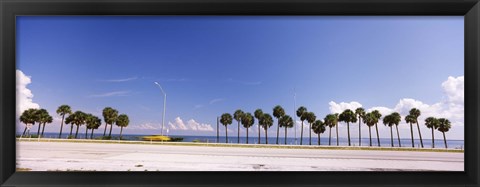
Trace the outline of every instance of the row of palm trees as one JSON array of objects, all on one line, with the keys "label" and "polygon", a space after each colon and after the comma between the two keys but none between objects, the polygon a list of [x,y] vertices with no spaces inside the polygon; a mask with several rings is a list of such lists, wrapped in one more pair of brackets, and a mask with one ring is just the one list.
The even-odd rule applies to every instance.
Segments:
[{"label": "row of palm trees", "polygon": [[[359,138],[359,146],[361,146],[361,125],[362,121],[369,129],[369,146],[372,146],[371,128],[375,126],[378,147],[380,145],[380,141],[378,128],[378,124],[381,119],[382,115],[377,109],[367,113],[361,106],[353,111],[349,109],[344,110],[342,113],[328,114],[324,117],[323,121],[318,119],[313,112],[308,112],[306,107],[302,106],[296,110],[296,115],[301,119],[301,132],[300,145],[303,145],[303,131],[304,121],[307,121],[309,125],[309,145],[312,145],[311,135],[312,131],[318,135],[318,145],[320,145],[320,134],[325,133],[327,126],[329,129],[329,145],[331,145],[331,132],[333,127],[335,127],[337,136],[336,141],[337,146],[339,145],[338,132],[338,123],[343,122],[347,124],[348,146],[351,146],[350,129],[350,123],[356,123],[358,120]],[[226,143],[228,143],[228,136],[227,127],[232,124],[234,118],[237,121],[238,135],[237,134],[238,142],[240,142],[240,123],[246,130],[247,139],[246,142],[248,145],[248,130],[255,122],[255,117],[258,121],[258,144],[260,144],[260,128],[263,128],[265,132],[265,143],[268,144],[268,130],[274,123],[272,116],[264,112],[260,109],[255,110],[254,115],[239,109],[234,112],[233,116],[228,113],[222,114],[219,120],[225,128]],[[451,127],[451,123],[448,119],[429,117],[425,119],[425,126],[431,130],[432,134],[432,148],[435,148],[434,130],[442,131],[445,147],[447,149],[447,144],[445,134]],[[273,115],[277,120],[277,131],[276,144],[279,144],[279,134],[280,128],[285,128],[285,143],[286,145],[287,129],[293,127],[294,123],[291,117],[285,114],[285,110],[278,105],[273,108]],[[398,126],[402,120],[400,113],[394,112],[383,117],[383,125],[390,127],[391,137],[391,146],[394,147],[393,134],[392,126],[395,126],[397,132],[398,146],[401,147]],[[417,125],[420,140],[420,144],[422,148],[424,147],[418,119],[421,113],[420,109],[412,108],[404,119],[406,123],[410,124],[412,147],[414,147],[413,123]]]},{"label": "row of palm trees", "polygon": [[[89,113],[85,113],[81,111],[75,111],[74,113],[69,105],[60,105],[56,111],[56,113],[62,117],[62,119],[60,127],[59,138],[62,138],[63,124],[70,124],[70,131],[69,138],[77,138],[80,126],[85,125],[85,139],[89,138],[88,137],[88,130],[91,130],[90,139],[93,139],[93,134],[94,130],[100,127],[102,122],[100,118]],[[45,125],[53,122],[53,118],[49,114],[47,110],[43,109],[37,109],[31,108],[26,110],[22,113],[20,117],[20,121],[26,125],[24,130],[21,136],[25,136],[27,129],[27,127],[30,123],[32,126],[38,123],[38,129],[37,136],[42,137],[45,129]],[[111,138],[111,135],[113,124],[121,128],[120,135],[120,140],[122,136],[123,128],[128,126],[129,122],[129,118],[126,114],[122,114],[118,115],[118,111],[110,107],[105,107],[102,112],[105,124],[105,128],[104,132],[103,137],[106,137],[106,131],[109,124],[111,128],[107,137]],[[76,128],[75,136],[72,136],[74,124]],[[43,126],[41,134],[40,131],[41,125]]]}]

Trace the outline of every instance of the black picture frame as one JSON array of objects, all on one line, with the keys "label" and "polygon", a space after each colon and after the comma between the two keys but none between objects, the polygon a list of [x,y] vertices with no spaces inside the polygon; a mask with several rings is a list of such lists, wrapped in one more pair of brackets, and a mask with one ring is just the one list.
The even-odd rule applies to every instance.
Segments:
[{"label": "black picture frame", "polygon": [[[2,90],[0,94],[0,186],[142,186],[457,186],[468,187],[479,186],[479,150],[480,140],[479,117],[480,95],[478,89],[480,68],[480,7],[479,0],[277,0],[273,1],[267,0],[102,0],[0,0],[0,34],[1,38],[0,49],[0,86]],[[463,15],[465,20],[465,172],[460,172],[15,172],[16,149],[15,144],[15,17],[20,15],[371,15]]]}]

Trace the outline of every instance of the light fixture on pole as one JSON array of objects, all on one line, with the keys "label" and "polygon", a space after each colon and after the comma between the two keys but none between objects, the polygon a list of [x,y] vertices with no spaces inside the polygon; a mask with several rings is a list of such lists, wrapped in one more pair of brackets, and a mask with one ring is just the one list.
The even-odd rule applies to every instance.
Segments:
[{"label": "light fixture on pole", "polygon": [[162,120],[161,135],[163,136],[164,123],[165,119],[166,103],[166,96],[167,98],[166,94],[161,86],[158,82],[154,82],[160,89],[161,91],[164,95],[164,102],[163,113]]}]

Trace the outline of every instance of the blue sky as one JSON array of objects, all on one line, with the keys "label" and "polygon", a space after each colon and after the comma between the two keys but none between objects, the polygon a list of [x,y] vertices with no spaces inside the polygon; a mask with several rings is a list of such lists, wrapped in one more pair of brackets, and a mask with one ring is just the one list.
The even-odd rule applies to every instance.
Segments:
[{"label": "blue sky", "polygon": [[[140,134],[158,134],[161,121],[163,96],[153,82],[158,81],[167,93],[167,107],[165,124],[171,123],[170,134],[216,135],[215,131],[177,128],[179,124],[207,127],[211,125],[215,130],[216,117],[225,112],[233,113],[237,108],[251,113],[259,107],[269,114],[275,105],[282,105],[289,114],[293,115],[293,96],[295,88],[297,107],[303,105],[322,118],[332,111],[330,102],[359,102],[364,108],[379,107],[394,108],[405,97],[430,105],[447,102],[449,96],[442,85],[450,76],[456,78],[463,76],[464,72],[464,24],[462,16],[452,17],[439,16],[431,17],[382,17],[314,16],[310,17],[264,16],[71,16],[18,16],[17,21],[17,68],[32,79],[27,87],[33,94],[32,101],[58,118],[54,112],[59,105],[68,104],[75,110],[80,110],[101,116],[101,110],[108,105],[130,116],[130,125],[123,133]],[[463,139],[463,121],[450,132],[456,139]],[[45,131],[58,132],[58,125],[52,124]],[[230,128],[236,134],[236,121]]]}]

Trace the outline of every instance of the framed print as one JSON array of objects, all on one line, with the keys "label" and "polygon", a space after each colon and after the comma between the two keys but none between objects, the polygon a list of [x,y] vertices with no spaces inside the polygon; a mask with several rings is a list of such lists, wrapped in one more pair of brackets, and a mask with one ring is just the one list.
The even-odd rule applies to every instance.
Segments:
[{"label": "framed print", "polygon": [[455,1],[445,0],[409,2],[403,1],[243,1],[85,1],[69,0],[65,1],[2,1],[1,48],[1,125],[1,184],[7,186],[59,185],[196,186],[266,186],[270,185],[303,186],[386,186],[393,185],[478,186],[478,133],[479,11],[478,1]]}]

